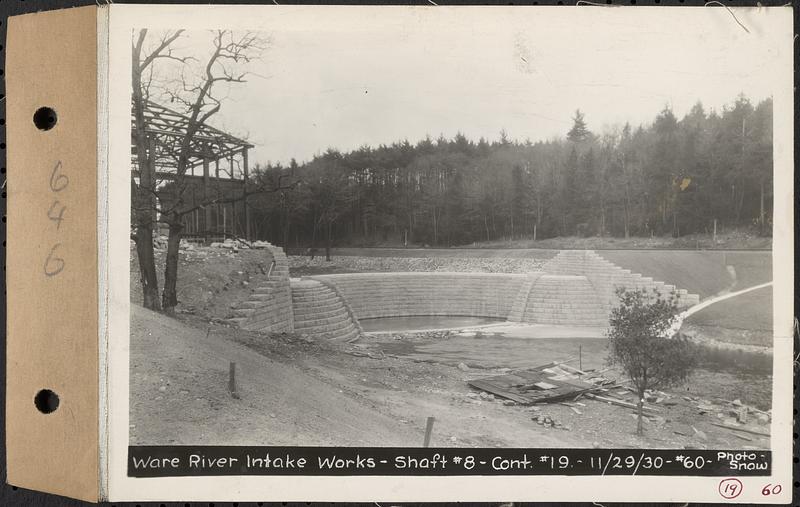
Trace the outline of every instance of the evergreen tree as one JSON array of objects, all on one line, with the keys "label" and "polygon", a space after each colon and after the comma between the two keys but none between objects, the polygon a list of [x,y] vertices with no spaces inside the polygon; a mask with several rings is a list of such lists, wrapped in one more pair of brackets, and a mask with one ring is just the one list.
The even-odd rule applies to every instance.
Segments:
[{"label": "evergreen tree", "polygon": [[567,140],[578,143],[588,140],[591,136],[591,133],[588,128],[584,119],[584,114],[578,109],[573,117],[573,126],[567,134]]}]

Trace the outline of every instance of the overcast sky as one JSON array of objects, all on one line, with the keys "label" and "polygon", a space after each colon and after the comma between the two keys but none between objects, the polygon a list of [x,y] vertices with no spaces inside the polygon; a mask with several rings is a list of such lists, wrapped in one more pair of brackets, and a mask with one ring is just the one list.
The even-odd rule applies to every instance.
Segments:
[{"label": "overcast sky", "polygon": [[[551,22],[545,17],[512,24],[479,21],[443,23],[419,14],[394,23],[366,23],[357,17],[329,26],[275,28],[263,34],[271,40],[261,59],[249,65],[253,74],[247,83],[232,86],[229,98],[210,124],[248,138],[256,146],[251,155],[251,162],[306,160],[330,147],[346,150],[407,139],[413,143],[427,135],[453,137],[459,130],[469,138],[497,139],[502,128],[514,139],[538,141],[566,134],[576,108],[583,110],[590,129],[598,133],[608,125],[649,122],[667,104],[681,117],[699,100],[708,108],[720,109],[743,92],[755,102],[773,94],[770,73],[775,60],[774,41],[749,17],[740,15],[752,32],[747,34],[730,17],[698,16],[689,24],[685,16],[663,16],[657,24],[623,17],[601,25]],[[209,32],[188,31],[177,49],[201,57],[208,52]]]}]

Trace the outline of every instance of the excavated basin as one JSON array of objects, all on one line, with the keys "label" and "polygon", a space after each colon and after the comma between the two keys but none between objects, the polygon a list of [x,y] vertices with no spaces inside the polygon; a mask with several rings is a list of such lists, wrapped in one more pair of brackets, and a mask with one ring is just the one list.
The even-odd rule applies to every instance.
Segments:
[{"label": "excavated basin", "polygon": [[480,317],[456,316],[405,316],[403,317],[386,317],[363,319],[359,320],[364,332],[405,332],[417,330],[433,330],[456,329],[479,326],[504,322],[506,319],[500,319]]}]

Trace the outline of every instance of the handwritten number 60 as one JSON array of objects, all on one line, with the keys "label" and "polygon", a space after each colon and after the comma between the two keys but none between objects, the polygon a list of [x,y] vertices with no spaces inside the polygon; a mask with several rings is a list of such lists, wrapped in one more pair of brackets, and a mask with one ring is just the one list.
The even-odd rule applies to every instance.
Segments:
[{"label": "handwritten number 60", "polygon": [[763,496],[776,495],[780,493],[782,489],[781,485],[776,485],[769,484],[765,485],[761,492]]}]

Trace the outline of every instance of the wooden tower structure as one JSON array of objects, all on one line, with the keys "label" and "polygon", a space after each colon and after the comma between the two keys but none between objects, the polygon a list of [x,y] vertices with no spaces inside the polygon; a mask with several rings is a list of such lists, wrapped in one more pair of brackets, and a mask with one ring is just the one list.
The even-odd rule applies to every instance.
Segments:
[{"label": "wooden tower structure", "polygon": [[[247,188],[249,180],[248,151],[255,146],[246,141],[206,124],[201,125],[189,140],[188,159],[185,173],[178,178],[177,169],[182,143],[186,140],[190,119],[185,115],[148,100],[144,114],[145,128],[148,144],[148,174],[156,180],[150,185],[154,190],[154,210],[179,209],[183,215],[183,236],[186,240],[207,242],[218,241],[231,237],[251,238],[253,233],[247,199]],[[132,137],[131,150],[133,178],[138,182],[142,179],[135,135],[135,118],[132,114]]]}]

